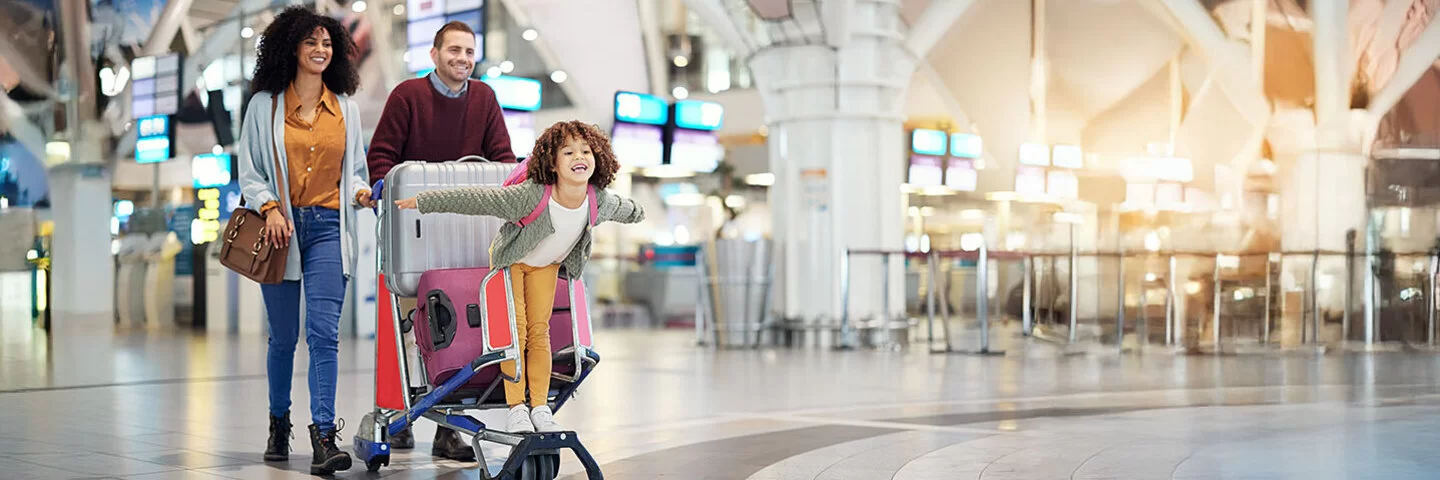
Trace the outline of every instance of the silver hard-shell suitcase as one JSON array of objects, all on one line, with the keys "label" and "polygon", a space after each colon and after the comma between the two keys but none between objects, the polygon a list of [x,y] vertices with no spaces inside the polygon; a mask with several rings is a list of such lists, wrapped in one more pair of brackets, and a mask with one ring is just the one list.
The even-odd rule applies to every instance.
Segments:
[{"label": "silver hard-shell suitcase", "polygon": [[452,214],[434,214],[422,215],[416,210],[400,210],[394,205],[394,200],[410,198],[424,191],[477,186],[498,188],[518,164],[512,163],[463,162],[431,163],[408,162],[395,165],[385,178],[383,210],[381,222],[381,269],[390,292],[402,297],[415,297],[421,275],[431,269],[490,267],[489,248],[503,221],[493,217]]}]

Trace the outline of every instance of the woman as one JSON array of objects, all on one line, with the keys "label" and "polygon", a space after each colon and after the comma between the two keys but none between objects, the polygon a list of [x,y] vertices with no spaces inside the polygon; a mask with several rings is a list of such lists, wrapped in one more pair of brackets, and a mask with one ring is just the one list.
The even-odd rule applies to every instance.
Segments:
[{"label": "woman", "polygon": [[335,402],[339,321],[347,279],[355,263],[354,209],[374,206],[365,182],[368,177],[357,105],[347,97],[358,87],[358,77],[351,60],[355,47],[347,31],[335,20],[302,7],[290,7],[276,17],[263,34],[253,80],[254,93],[244,121],[239,148],[240,183],[244,198],[266,218],[266,234],[270,241],[290,246],[283,283],[261,285],[269,323],[267,374],[269,382],[270,434],[264,457],[267,461],[287,461],[291,426],[289,418],[291,383],[299,327],[302,284],[310,364],[308,372],[311,414],[312,474],[326,475],[351,468],[351,457],[336,446]]}]

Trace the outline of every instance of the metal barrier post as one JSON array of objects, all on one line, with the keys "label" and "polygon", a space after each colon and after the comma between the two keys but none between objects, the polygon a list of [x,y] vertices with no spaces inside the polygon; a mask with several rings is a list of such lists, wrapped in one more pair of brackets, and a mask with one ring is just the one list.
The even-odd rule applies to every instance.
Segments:
[{"label": "metal barrier post", "polygon": [[1221,273],[1222,269],[1221,262],[1222,255],[1218,253],[1215,257],[1215,262],[1213,286],[1212,338],[1216,355],[1222,353],[1221,318],[1222,298],[1222,277]]},{"label": "metal barrier post", "polygon": [[1142,276],[1139,297],[1138,322],[1136,326],[1137,336],[1137,348],[1142,349],[1149,343],[1148,330],[1148,281]]},{"label": "metal barrier post", "polygon": [[1377,290],[1375,274],[1378,267],[1374,250],[1379,243],[1374,230],[1367,221],[1367,242],[1365,256],[1365,273],[1364,292],[1365,296],[1364,309],[1364,345],[1368,348],[1373,346],[1375,341]]},{"label": "metal barrier post", "polygon": [[1261,339],[1262,345],[1267,346],[1270,344],[1272,313],[1271,314],[1273,292],[1271,254],[1266,253],[1265,258],[1265,295]]},{"label": "metal barrier post", "polygon": [[1078,312],[1078,267],[1077,263],[1078,251],[1078,246],[1075,241],[1076,237],[1076,224],[1071,223],[1069,228],[1070,234],[1069,287],[1069,321],[1068,344],[1074,344],[1077,338]]},{"label": "metal barrier post", "polygon": [[1434,348],[1436,341],[1436,300],[1435,296],[1436,288],[1436,278],[1440,264],[1437,256],[1440,252],[1432,252],[1429,257],[1428,274],[1426,284],[1428,288],[1427,297],[1427,346]]},{"label": "metal barrier post", "polygon": [[1022,336],[1027,337],[1031,335],[1033,327],[1034,315],[1032,301],[1032,290],[1034,262],[1032,256],[1027,255],[1023,257],[1022,264],[1024,269],[1022,277]]},{"label": "metal barrier post", "polygon": [[1123,247],[1116,250],[1118,254],[1117,261],[1118,280],[1117,291],[1117,345],[1122,351],[1124,348],[1125,326],[1125,281],[1124,256]]},{"label": "metal barrier post", "polygon": [[936,297],[938,290],[936,284],[939,280],[938,273],[938,269],[936,265],[937,257],[933,252],[927,252],[926,258],[927,260],[927,270],[929,274],[926,303],[927,313],[927,350],[933,350],[935,313],[936,307]]},{"label": "metal barrier post", "polygon": [[1320,345],[1320,329],[1321,325],[1318,295],[1318,271],[1319,251],[1317,250],[1312,253],[1312,262],[1311,279],[1309,289],[1310,293],[1311,321],[1311,343],[1315,345]]},{"label": "metal barrier post", "polygon": [[1351,329],[1351,316],[1353,308],[1354,284],[1354,259],[1356,252],[1356,241],[1357,237],[1355,229],[1348,229],[1346,233],[1345,268],[1345,297],[1343,302],[1341,346],[1350,341]]},{"label": "metal barrier post", "polygon": [[847,349],[851,347],[849,343],[849,335],[850,326],[849,322],[850,310],[849,304],[850,292],[850,273],[851,251],[847,248],[843,257],[841,266],[842,286],[842,309],[840,330],[837,345],[838,349]]},{"label": "metal barrier post", "polygon": [[707,287],[710,281],[706,266],[705,246],[701,245],[697,251],[696,263],[697,285],[697,299],[694,324],[695,322],[696,346],[702,346],[706,345],[705,330],[707,313],[705,313],[706,307],[706,297]]},{"label": "metal barrier post", "polygon": [[988,268],[987,247],[983,241],[979,250],[976,275],[977,315],[981,329],[980,333],[981,339],[980,353],[989,353],[988,298]]},{"label": "metal barrier post", "polygon": [[1173,254],[1168,256],[1167,265],[1166,287],[1165,310],[1165,338],[1166,346],[1173,346],[1176,344],[1175,325],[1176,310],[1175,291],[1175,280],[1176,260]]}]

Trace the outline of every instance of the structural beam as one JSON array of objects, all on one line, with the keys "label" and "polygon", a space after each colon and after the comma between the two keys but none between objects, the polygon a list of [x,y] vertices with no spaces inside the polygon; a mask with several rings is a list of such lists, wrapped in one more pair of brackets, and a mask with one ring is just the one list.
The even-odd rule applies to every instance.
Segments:
[{"label": "structural beam", "polygon": [[647,75],[650,86],[650,94],[663,95],[667,93],[668,65],[670,61],[664,47],[665,35],[658,10],[659,4],[653,1],[640,1],[636,3],[643,44],[646,54]]},{"label": "structural beam", "polygon": [[[160,14],[141,50],[141,55],[155,55],[167,52],[175,37],[180,30],[186,19],[193,0],[169,0]],[[193,46],[187,44],[187,48]]]},{"label": "structural beam", "polygon": [[1311,0],[1309,6],[1314,28],[1312,37],[1314,54],[1315,102],[1317,125],[1323,128],[1337,127],[1347,118],[1350,102],[1350,73],[1355,63],[1351,50],[1348,23],[1349,0]]},{"label": "structural beam", "polygon": [[726,44],[734,51],[737,57],[742,58],[747,57],[756,50],[754,46],[723,7],[718,0],[684,0],[685,6],[692,11],[706,24],[715,30]]},{"label": "structural beam", "polygon": [[234,52],[237,44],[242,41],[240,34],[242,26],[240,21],[248,15],[253,15],[272,6],[273,0],[240,0],[225,18],[215,23],[210,31],[205,34],[204,41],[184,58],[184,65],[181,71],[181,87],[196,85],[195,81],[209,63],[229,53]]},{"label": "structural beam", "polygon": [[905,48],[920,58],[925,58],[928,53],[951,27],[977,2],[973,0],[935,0],[927,7],[916,24],[911,27],[905,42]]},{"label": "structural beam", "polygon": [[1422,33],[1400,57],[1396,70],[1382,89],[1374,95],[1367,110],[1372,120],[1372,129],[1377,128],[1381,118],[1388,113],[1423,76],[1425,72],[1432,68],[1440,54],[1440,21],[1431,21]]},{"label": "structural beam", "polygon": [[1215,22],[1210,13],[1198,0],[1159,0],[1166,12],[1173,16],[1183,29],[1181,33],[1196,50],[1207,59],[1217,74],[1218,84],[1231,100],[1237,109],[1252,124],[1261,129],[1267,124],[1270,114],[1270,107],[1261,85],[1254,81],[1250,55],[1245,47],[1229,39]]}]

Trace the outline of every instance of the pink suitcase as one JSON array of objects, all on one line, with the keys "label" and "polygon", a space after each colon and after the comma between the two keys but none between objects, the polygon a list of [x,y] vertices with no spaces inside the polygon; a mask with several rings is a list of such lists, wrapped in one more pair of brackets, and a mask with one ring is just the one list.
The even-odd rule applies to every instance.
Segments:
[{"label": "pink suitcase", "polygon": [[[507,276],[500,272],[493,274],[489,268],[431,269],[420,276],[417,292],[417,306],[414,319],[416,342],[431,386],[439,385],[484,353],[511,348],[518,333],[510,321],[514,313],[513,292]],[[554,372],[560,381],[573,381],[578,374],[574,366],[582,353],[593,345],[583,281],[576,281],[573,288],[562,279],[556,289],[555,310],[550,319],[552,355],[556,355]],[[461,389],[471,391],[488,388],[500,375],[498,365],[482,370]]]}]

